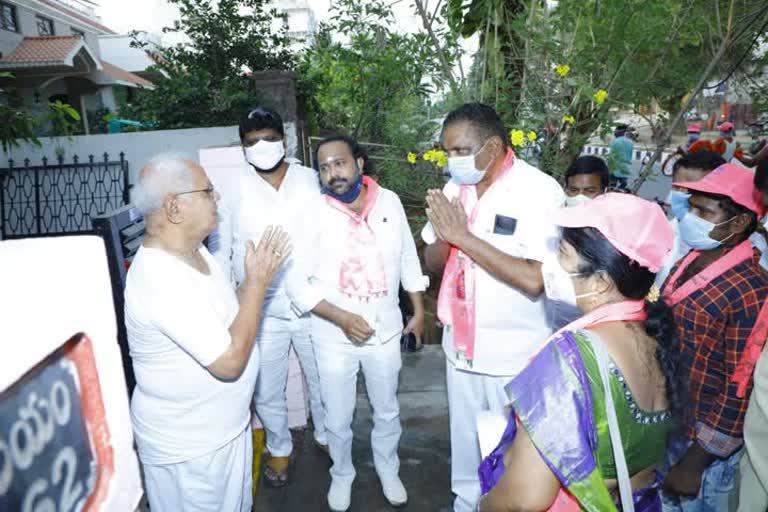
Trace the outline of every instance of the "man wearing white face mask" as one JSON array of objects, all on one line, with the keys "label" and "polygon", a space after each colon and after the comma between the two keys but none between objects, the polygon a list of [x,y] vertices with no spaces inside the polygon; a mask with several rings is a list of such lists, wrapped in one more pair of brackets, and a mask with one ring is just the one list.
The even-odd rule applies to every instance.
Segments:
[{"label": "man wearing white face mask", "polygon": [[608,168],[605,162],[599,157],[588,155],[584,155],[576,159],[567,170],[565,176],[565,180],[566,206],[577,206],[605,193],[609,185],[610,178]]},{"label": "man wearing white face mask", "polygon": [[433,271],[443,273],[438,302],[438,315],[444,325],[443,348],[446,355],[451,441],[451,475],[455,511],[475,511],[480,495],[480,487],[477,469],[481,461],[476,420],[483,411],[501,411],[508,402],[503,387],[525,364],[551,332],[547,320],[541,262],[557,248],[558,232],[550,215],[564,203],[564,193],[555,180],[516,157],[509,144],[509,135],[498,115],[490,106],[470,102],[448,114],[443,124],[441,143],[449,158],[448,167],[452,177],[442,191],[432,189],[427,196],[429,222],[422,232],[422,238],[428,245],[425,252],[426,265]]},{"label": "man wearing white face mask", "polygon": [[[661,289],[673,265],[690,251],[691,247],[681,240],[679,232],[679,223],[688,211],[690,206],[689,201],[691,194],[685,189],[673,184],[666,201],[671,214],[670,221],[674,236],[674,242],[673,249],[668,255],[664,265],[656,275],[655,286]],[[687,154],[678,159],[674,164],[672,178],[674,183],[698,181],[725,162],[719,154],[708,150],[702,150]]]},{"label": "man wearing white face mask", "polygon": [[[295,231],[305,208],[321,198],[316,172],[302,165],[298,160],[286,158],[283,123],[278,113],[269,108],[257,107],[248,111],[240,124],[239,132],[247,167],[240,179],[237,197],[230,201],[222,201],[219,206],[220,225],[218,232],[219,237],[214,255],[225,270],[230,272],[235,282],[240,283],[244,278],[242,262],[247,240],[258,240],[267,225],[280,225],[290,233]],[[287,483],[289,462],[293,447],[288,424],[286,393],[289,349],[292,344],[300,362],[307,383],[315,440],[319,447],[326,452],[325,414],[320,394],[318,373],[311,336],[308,312],[320,304],[322,296],[292,271],[298,253],[284,265],[272,282],[264,301],[263,319],[257,337],[261,357],[259,377],[255,395],[256,411],[266,430],[266,442],[270,455],[264,474],[269,484],[279,487]]]},{"label": "man wearing white face mask", "polygon": [[662,292],[664,299],[672,308],[681,346],[682,371],[689,383],[690,414],[682,437],[671,441],[668,456],[671,467],[665,482],[666,496],[664,506],[665,512],[681,512],[705,510],[733,510],[732,503],[736,489],[734,484],[743,450],[744,419],[752,386],[752,372],[767,334],[768,310],[765,305],[768,294],[768,276],[759,265],[760,253],[753,248],[748,236],[754,232],[763,207],[750,171],[736,164],[725,164],[698,181],[674,184],[691,192],[690,208],[679,224],[680,237],[693,250],[672,269]]}]

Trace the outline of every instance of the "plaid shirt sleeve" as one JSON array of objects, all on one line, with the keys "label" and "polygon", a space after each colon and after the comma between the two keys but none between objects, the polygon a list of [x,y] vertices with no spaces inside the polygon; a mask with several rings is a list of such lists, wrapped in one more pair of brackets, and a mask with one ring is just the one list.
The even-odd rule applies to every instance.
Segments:
[{"label": "plaid shirt sleeve", "polygon": [[709,452],[720,457],[726,457],[743,446],[743,426],[752,383],[751,379],[745,398],[739,398],[737,394],[738,384],[731,382],[736,366],[745,350],[746,342],[756,322],[760,309],[768,294],[768,279],[755,260],[736,266],[677,304],[673,308],[681,344],[683,370],[687,372],[692,416],[688,432],[689,439],[693,438]]},{"label": "plaid shirt sleeve", "polygon": [[[727,278],[705,293],[711,301],[710,305],[723,305],[721,310],[725,321],[714,321],[707,323],[702,338],[708,338],[704,343],[714,347],[715,353],[709,356],[720,359],[717,371],[710,371],[708,375],[699,375],[702,384],[699,389],[702,393],[713,392],[714,398],[707,410],[697,410],[695,430],[697,440],[707,451],[721,457],[726,457],[743,445],[743,424],[748,402],[749,393],[745,398],[739,398],[737,394],[738,384],[731,382],[736,366],[744,351],[747,339],[755,324],[764,295],[765,290],[759,295],[748,280],[741,275],[728,273]],[[717,379],[712,378],[713,374],[719,374]],[[704,341],[697,335],[697,341]],[[712,370],[713,366],[708,366],[707,370]],[[695,369],[692,378],[696,378]]]}]

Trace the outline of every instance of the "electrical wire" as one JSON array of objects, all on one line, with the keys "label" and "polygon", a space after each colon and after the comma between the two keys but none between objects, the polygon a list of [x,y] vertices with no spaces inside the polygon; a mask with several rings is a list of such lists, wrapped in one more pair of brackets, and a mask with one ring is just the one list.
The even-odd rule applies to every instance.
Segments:
[{"label": "electrical wire", "polygon": [[[739,68],[745,59],[752,53],[752,49],[768,27],[768,17],[760,29],[757,32],[755,36],[745,52],[729,72],[724,79],[712,86],[702,87],[702,90],[709,90],[718,88],[730,79]],[[758,15],[742,29],[741,33],[734,40],[738,39],[750,26],[753,23],[761,17]],[[763,15],[768,11],[768,5],[763,10]]]}]

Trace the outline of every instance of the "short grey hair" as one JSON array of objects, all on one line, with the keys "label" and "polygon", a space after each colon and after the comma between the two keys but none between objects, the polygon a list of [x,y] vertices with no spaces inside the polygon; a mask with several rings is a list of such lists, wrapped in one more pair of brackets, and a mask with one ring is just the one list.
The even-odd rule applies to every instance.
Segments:
[{"label": "short grey hair", "polygon": [[153,214],[162,209],[165,199],[168,195],[189,191],[193,185],[193,177],[189,168],[190,162],[195,162],[190,158],[177,153],[163,153],[153,157],[142,170],[137,182],[131,191],[132,204],[144,215]]}]

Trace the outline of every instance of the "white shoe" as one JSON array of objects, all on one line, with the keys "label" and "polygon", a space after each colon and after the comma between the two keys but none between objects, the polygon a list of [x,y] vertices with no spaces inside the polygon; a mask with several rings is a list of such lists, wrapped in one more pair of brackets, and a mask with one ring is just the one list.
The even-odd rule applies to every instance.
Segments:
[{"label": "white shoe", "polygon": [[330,487],[327,497],[329,507],[332,512],[345,512],[349,509],[351,500],[351,483],[344,483],[337,479],[332,479]]},{"label": "white shoe", "polygon": [[408,500],[407,492],[400,479],[396,474],[395,476],[384,478],[380,477],[383,493],[392,507],[400,507],[405,506]]}]

